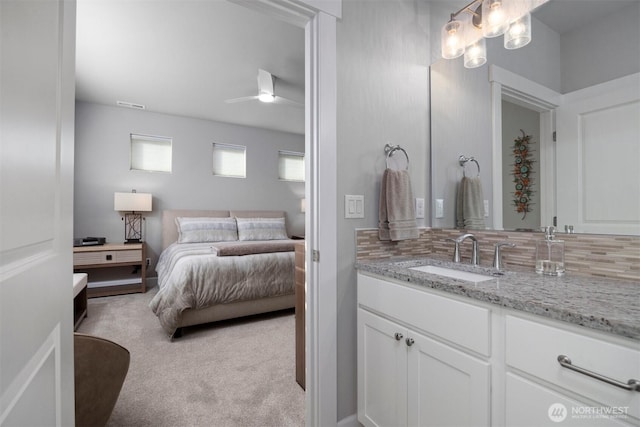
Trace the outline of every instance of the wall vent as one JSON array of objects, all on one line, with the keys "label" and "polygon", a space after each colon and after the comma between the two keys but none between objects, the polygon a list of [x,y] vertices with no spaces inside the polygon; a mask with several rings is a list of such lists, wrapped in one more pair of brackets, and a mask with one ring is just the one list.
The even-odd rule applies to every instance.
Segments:
[{"label": "wall vent", "polygon": [[123,101],[116,101],[117,105],[120,106],[129,108],[138,109],[144,110],[146,108],[145,105],[139,104]]}]

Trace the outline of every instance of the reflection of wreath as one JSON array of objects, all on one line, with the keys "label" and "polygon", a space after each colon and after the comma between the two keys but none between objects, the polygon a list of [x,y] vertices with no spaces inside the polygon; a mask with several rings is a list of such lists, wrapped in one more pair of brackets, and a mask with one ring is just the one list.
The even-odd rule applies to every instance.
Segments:
[{"label": "reflection of wreath", "polygon": [[514,166],[512,174],[514,177],[515,189],[513,203],[518,213],[523,213],[522,219],[526,218],[526,213],[531,212],[531,199],[534,192],[532,189],[534,179],[529,175],[533,174],[532,166],[534,162],[530,157],[531,151],[528,144],[533,144],[531,135],[526,135],[522,129],[522,136],[515,139],[513,151],[514,157]]}]

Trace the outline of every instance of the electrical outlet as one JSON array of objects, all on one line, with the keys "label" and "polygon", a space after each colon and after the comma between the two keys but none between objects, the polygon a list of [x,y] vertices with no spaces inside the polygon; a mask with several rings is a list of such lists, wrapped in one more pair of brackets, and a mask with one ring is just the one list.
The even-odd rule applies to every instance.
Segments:
[{"label": "electrical outlet", "polygon": [[439,219],[444,217],[444,200],[442,199],[436,199],[435,208],[435,216],[438,220]]},{"label": "electrical outlet", "polygon": [[424,198],[416,198],[415,201],[415,213],[416,219],[423,219],[425,216],[425,202]]},{"label": "electrical outlet", "polygon": [[146,258],[146,267],[149,267],[150,265],[151,260],[150,258]]}]

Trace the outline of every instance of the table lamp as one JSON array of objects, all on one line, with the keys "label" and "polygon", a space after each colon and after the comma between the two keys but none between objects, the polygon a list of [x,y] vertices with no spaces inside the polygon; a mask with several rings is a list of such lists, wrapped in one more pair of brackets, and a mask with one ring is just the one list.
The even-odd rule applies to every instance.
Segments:
[{"label": "table lamp", "polygon": [[135,189],[130,193],[116,192],[114,195],[114,211],[126,212],[123,218],[125,225],[125,244],[138,243],[142,242],[142,222],[144,218],[139,212],[147,212],[152,211],[152,195],[148,193],[137,193]]}]

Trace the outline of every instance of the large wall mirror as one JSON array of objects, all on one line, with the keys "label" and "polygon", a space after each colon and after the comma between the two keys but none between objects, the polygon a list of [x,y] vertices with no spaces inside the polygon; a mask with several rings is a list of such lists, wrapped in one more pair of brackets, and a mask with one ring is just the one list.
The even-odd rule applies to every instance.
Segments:
[{"label": "large wall mirror", "polygon": [[[461,58],[450,60],[436,59],[431,66],[432,162],[433,227],[456,227],[456,196],[463,176],[475,173],[475,165],[460,166],[460,155],[474,157],[481,169],[480,180],[487,209],[484,220],[486,228],[532,230],[556,222],[560,231],[572,229],[578,233],[640,234],[640,110],[640,0],[609,0],[593,1],[551,0],[533,11],[532,42],[519,50],[505,50],[501,38],[487,39],[487,64],[477,69],[464,69]],[[433,28],[439,29],[452,13],[451,2],[432,2]],[[530,194],[518,207],[517,186],[523,183],[522,176],[516,177],[514,171],[525,159]],[[530,143],[527,158],[515,155],[523,140]],[[439,35],[434,32],[432,51],[439,53]]]}]

